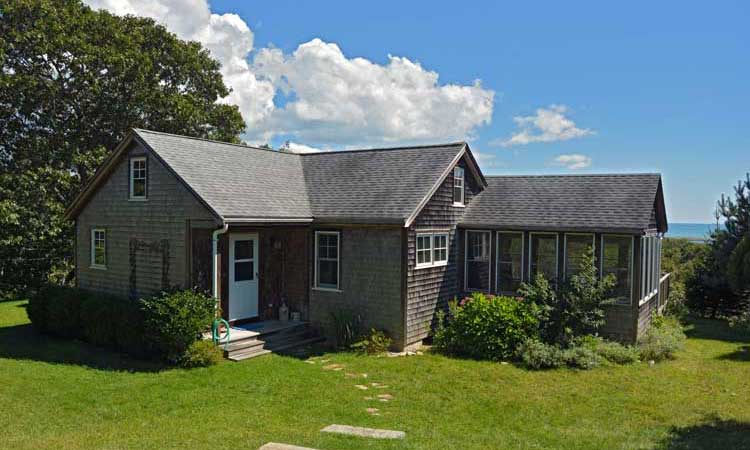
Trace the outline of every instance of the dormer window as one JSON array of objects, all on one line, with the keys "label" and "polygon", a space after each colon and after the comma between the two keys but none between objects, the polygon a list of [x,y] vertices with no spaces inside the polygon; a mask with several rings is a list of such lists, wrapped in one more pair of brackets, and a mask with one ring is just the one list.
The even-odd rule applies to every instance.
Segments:
[{"label": "dormer window", "polygon": [[147,160],[145,156],[135,157],[130,159],[130,184],[129,198],[132,200],[145,200],[147,197]]},{"label": "dormer window", "polygon": [[458,166],[454,168],[453,203],[454,206],[464,206],[464,201],[465,197],[464,192],[464,169]]}]

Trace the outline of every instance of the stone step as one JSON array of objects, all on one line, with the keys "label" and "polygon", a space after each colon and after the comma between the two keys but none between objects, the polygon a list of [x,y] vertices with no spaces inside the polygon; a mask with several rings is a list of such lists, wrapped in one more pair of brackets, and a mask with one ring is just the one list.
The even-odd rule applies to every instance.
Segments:
[{"label": "stone step", "polygon": [[266,444],[259,448],[259,450],[315,450],[317,449],[286,444],[270,442]]}]

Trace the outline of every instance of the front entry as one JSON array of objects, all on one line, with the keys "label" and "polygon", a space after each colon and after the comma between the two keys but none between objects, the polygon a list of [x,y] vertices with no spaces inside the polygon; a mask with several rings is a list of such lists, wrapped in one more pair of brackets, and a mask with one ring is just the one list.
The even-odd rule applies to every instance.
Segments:
[{"label": "front entry", "polygon": [[258,316],[258,234],[231,233],[229,239],[229,289],[228,316],[230,321],[254,318]]}]

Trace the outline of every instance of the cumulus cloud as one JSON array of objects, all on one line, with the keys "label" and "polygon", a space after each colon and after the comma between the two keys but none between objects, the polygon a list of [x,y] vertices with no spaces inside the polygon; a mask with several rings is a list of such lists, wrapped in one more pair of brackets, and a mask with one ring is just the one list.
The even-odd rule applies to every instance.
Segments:
[{"label": "cumulus cloud", "polygon": [[297,143],[290,141],[285,141],[281,146],[279,150],[285,152],[301,154],[310,153],[316,153],[321,152],[325,150]]},{"label": "cumulus cloud", "polygon": [[253,49],[254,34],[237,14],[213,14],[206,0],[84,0],[92,7],[106,9],[116,14],[135,14],[155,19],[182,38],[201,42],[222,65],[222,76],[233,92],[222,101],[238,105],[247,123],[247,141],[266,142],[278,135],[286,135],[313,145],[361,146],[397,142],[420,142],[471,139],[477,128],[490,123],[494,100],[494,91],[484,88],[478,80],[469,85],[439,84],[439,75],[404,57],[390,56],[388,63],[381,65],[366,59],[346,56],[337,44],[315,39],[300,45],[289,55],[276,48]]},{"label": "cumulus cloud", "polygon": [[555,157],[553,161],[553,165],[557,166],[564,167],[571,170],[577,170],[584,169],[590,167],[592,163],[592,159],[588,156],[581,154],[573,153],[575,154],[562,154]]},{"label": "cumulus cloud", "polygon": [[490,144],[506,147],[540,142],[544,143],[569,140],[595,134],[593,130],[578,128],[570,118],[566,117],[568,109],[565,105],[553,105],[546,108],[538,108],[535,115],[527,116],[517,116],[513,119],[519,130],[508,139],[493,140]]}]

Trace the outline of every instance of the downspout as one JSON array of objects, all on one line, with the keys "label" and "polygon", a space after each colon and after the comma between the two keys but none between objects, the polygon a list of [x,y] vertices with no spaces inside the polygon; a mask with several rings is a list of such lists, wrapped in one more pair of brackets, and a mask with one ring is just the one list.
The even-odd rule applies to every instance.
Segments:
[{"label": "downspout", "polygon": [[219,235],[226,233],[229,226],[227,222],[223,222],[222,228],[214,230],[212,236],[212,272],[213,276],[212,285],[212,294],[217,303],[217,308],[220,303],[218,292],[219,292],[219,283],[220,277],[218,271],[219,262],[218,247],[218,243]]}]

